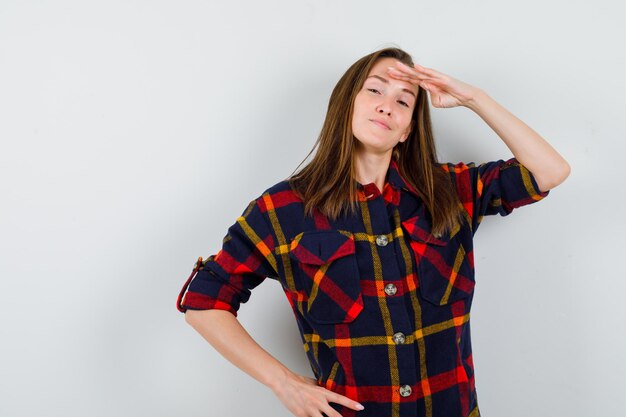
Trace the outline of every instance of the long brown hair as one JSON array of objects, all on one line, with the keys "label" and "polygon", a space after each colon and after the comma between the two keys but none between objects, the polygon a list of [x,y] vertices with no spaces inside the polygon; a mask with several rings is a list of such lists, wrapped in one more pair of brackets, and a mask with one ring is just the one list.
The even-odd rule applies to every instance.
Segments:
[{"label": "long brown hair", "polygon": [[[312,216],[314,208],[329,218],[335,219],[343,214],[355,214],[357,207],[354,155],[357,138],[353,136],[351,124],[355,98],[362,87],[372,67],[380,58],[389,57],[394,58],[412,67],[414,64],[410,55],[399,48],[392,47],[379,50],[363,57],[350,66],[335,86],[330,97],[327,113],[319,137],[311,150],[297,168],[303,163],[319,144],[318,150],[311,161],[297,173],[289,177],[289,183],[305,204],[305,215]],[[434,139],[431,126],[428,98],[426,91],[419,86],[416,104],[412,116],[412,129],[407,139],[394,147],[392,157],[397,162],[399,173],[419,194],[431,216],[432,222],[432,234],[442,234],[447,230],[453,230],[462,219],[462,206],[448,175],[438,164]]]}]

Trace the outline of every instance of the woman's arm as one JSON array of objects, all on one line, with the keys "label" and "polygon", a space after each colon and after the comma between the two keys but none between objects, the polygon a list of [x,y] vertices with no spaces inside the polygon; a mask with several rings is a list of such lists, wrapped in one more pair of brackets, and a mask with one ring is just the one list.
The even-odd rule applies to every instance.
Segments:
[{"label": "woman's arm", "polygon": [[541,192],[554,188],[565,180],[571,171],[570,166],[560,154],[541,136],[489,96],[484,91],[477,89],[475,95],[464,105],[472,110],[482,118],[496,133],[504,142],[519,162],[527,168],[533,175]]},{"label": "woman's arm", "polygon": [[187,310],[185,314],[185,320],[224,357],[243,371],[271,389],[281,385],[291,371],[260,346],[256,342],[243,327],[234,315],[228,311],[217,309],[207,310]]},{"label": "woman's arm", "polygon": [[242,370],[271,389],[286,407],[296,416],[319,416],[321,411],[325,412],[329,417],[342,417],[327,402],[334,402],[359,411],[355,401],[317,385],[315,379],[296,374],[291,371],[258,344],[243,327],[238,320],[231,312],[218,309],[207,310],[187,310],[185,314],[185,320],[197,331],[225,358]]},{"label": "woman's arm", "polygon": [[432,69],[416,65],[412,68],[399,62],[393,67],[389,67],[390,76],[416,84],[429,92],[432,105],[439,108],[447,108],[461,106],[469,108],[479,115],[496,133],[504,142],[511,151],[516,159],[532,173],[541,192],[547,191],[563,182],[570,173],[571,168],[564,158],[537,133],[480,89]]}]

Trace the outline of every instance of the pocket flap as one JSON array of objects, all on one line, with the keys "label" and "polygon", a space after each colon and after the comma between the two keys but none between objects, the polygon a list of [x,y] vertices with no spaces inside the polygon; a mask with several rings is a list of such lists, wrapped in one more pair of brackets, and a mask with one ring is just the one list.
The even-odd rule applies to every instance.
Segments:
[{"label": "pocket flap", "polygon": [[401,222],[412,239],[431,244],[442,246],[447,245],[450,240],[450,233],[446,233],[440,236],[432,234],[430,225],[423,216],[415,216]]},{"label": "pocket flap", "polygon": [[320,231],[313,231],[301,232],[292,239],[289,252],[290,256],[303,263],[317,265],[322,265],[342,257],[355,253],[355,248],[353,234],[347,231],[329,230],[322,230]]},{"label": "pocket flap", "polygon": [[474,270],[468,259],[468,255],[465,249],[465,244],[469,244],[471,249],[471,241],[464,242],[458,232],[454,233],[447,232],[440,236],[436,236],[431,233],[431,226],[425,217],[415,216],[402,222],[402,226],[411,240],[410,245],[415,256],[418,284],[422,297],[433,304],[441,306],[472,296],[474,287]]}]

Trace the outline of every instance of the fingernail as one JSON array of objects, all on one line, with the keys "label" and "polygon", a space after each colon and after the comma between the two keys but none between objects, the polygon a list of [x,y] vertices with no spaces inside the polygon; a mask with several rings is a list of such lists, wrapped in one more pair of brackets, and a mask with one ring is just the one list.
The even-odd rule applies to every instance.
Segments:
[{"label": "fingernail", "polygon": [[362,404],[358,403],[356,403],[356,408],[360,410],[363,410],[364,408],[364,406]]}]

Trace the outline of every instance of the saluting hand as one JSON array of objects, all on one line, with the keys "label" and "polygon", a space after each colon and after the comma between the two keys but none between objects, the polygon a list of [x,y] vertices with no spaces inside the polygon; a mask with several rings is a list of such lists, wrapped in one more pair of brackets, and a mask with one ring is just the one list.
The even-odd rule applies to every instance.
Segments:
[{"label": "saluting hand", "polygon": [[413,67],[408,66],[398,61],[393,67],[389,67],[388,72],[391,77],[409,82],[415,85],[422,87],[430,93],[431,101],[432,105],[437,108],[449,108],[459,106],[465,106],[474,99],[481,90],[468,84],[430,68],[426,68],[417,64]]}]

